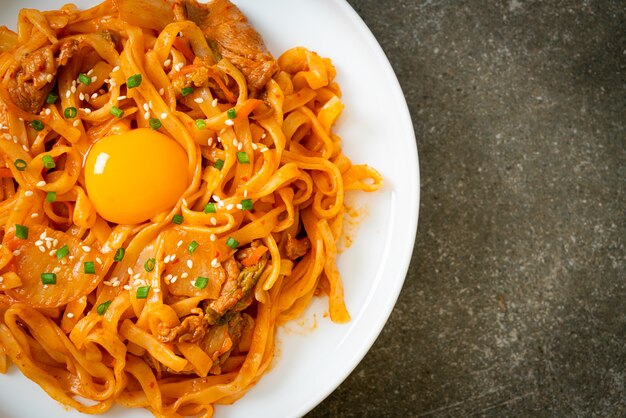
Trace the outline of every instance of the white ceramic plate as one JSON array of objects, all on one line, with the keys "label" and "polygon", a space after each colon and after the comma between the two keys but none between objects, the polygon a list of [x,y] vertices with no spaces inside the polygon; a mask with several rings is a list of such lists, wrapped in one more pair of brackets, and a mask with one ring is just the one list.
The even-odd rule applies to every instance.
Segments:
[{"label": "white ceramic plate", "polygon": [[[348,201],[365,215],[353,232],[354,244],[340,255],[338,262],[344,283],[347,306],[353,321],[344,325],[334,324],[325,316],[328,301],[324,298],[315,301],[302,319],[291,323],[279,331],[277,353],[273,367],[248,394],[231,406],[217,406],[216,418],[245,417],[294,417],[304,415],[331,393],[359,363],[376,339],[393,308],[407,272],[416,233],[419,203],[419,177],[416,144],[408,108],[394,72],[373,35],[347,2],[340,0],[234,0],[260,32],[275,57],[293,46],[304,46],[332,59],[336,66],[346,108],[337,126],[337,132],[343,139],[345,153],[355,162],[370,164],[379,170],[385,179],[384,189],[376,193],[351,196]],[[14,365],[7,375],[0,375],[0,416],[4,418],[72,418],[84,415],[66,409],[51,399],[35,384],[24,378]],[[66,0],[0,0],[0,23],[14,28],[19,8],[26,7],[43,10],[60,7]],[[152,416],[146,411],[115,407],[105,416],[131,418]],[[74,0],[80,8],[96,4],[99,0]]]}]

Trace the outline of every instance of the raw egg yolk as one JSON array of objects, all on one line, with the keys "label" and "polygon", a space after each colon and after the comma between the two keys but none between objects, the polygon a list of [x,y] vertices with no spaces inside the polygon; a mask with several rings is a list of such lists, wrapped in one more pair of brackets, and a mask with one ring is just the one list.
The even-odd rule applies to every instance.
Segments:
[{"label": "raw egg yolk", "polygon": [[187,186],[188,158],[182,147],[171,138],[154,130],[141,128],[132,130],[118,135],[107,136],[96,142],[91,148],[85,161],[85,178],[87,193],[98,214],[108,221],[120,224],[131,224],[143,222],[163,211],[171,209],[181,197]]}]

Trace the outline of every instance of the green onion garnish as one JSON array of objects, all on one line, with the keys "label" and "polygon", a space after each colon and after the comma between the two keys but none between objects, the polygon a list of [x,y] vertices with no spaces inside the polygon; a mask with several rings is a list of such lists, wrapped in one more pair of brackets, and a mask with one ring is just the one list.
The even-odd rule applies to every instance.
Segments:
[{"label": "green onion garnish", "polygon": [[181,93],[183,97],[188,95],[192,93],[193,93],[194,89],[191,87],[185,87],[181,89]]},{"label": "green onion garnish", "polygon": [[46,285],[56,284],[56,274],[54,273],[42,273],[41,275],[41,279],[43,284]]},{"label": "green onion garnish", "polygon": [[241,205],[241,210],[252,210],[253,208],[253,201],[250,199],[244,199],[240,201]]},{"label": "green onion garnish", "polygon": [[230,119],[234,119],[238,116],[237,115],[236,109],[232,108],[227,111],[227,117]]},{"label": "green onion garnish", "polygon": [[89,86],[91,83],[91,77],[83,73],[81,73],[80,75],[79,73],[78,81],[87,86]]},{"label": "green onion garnish", "polygon": [[188,252],[191,254],[193,254],[197,248],[198,248],[200,244],[194,240],[188,245]]},{"label": "green onion garnish", "polygon": [[49,92],[46,98],[46,103],[49,104],[55,104],[58,99],[58,94],[54,92]]},{"label": "green onion garnish", "polygon": [[225,161],[221,159],[219,159],[214,162],[213,167],[219,170],[221,170],[223,168]]},{"label": "green onion garnish", "polygon": [[204,209],[204,213],[216,213],[216,208],[214,203],[207,203],[207,204]]},{"label": "green onion garnish", "polygon": [[56,199],[56,192],[47,192],[46,196],[45,201],[51,203],[55,201]]},{"label": "green onion garnish", "polygon": [[195,122],[196,127],[201,130],[206,128],[206,123],[204,119],[197,119]]},{"label": "green onion garnish", "polygon": [[116,262],[120,262],[123,260],[125,253],[125,249],[123,248],[118,248],[114,257],[114,261]]},{"label": "green onion garnish", "polygon": [[151,129],[156,130],[160,129],[162,126],[162,125],[161,121],[157,118],[151,118],[149,121],[149,125]]},{"label": "green onion garnish", "polygon": [[95,274],[95,266],[94,262],[88,261],[89,262],[84,262],[84,273],[87,274]]},{"label": "green onion garnish", "polygon": [[44,125],[42,121],[37,119],[35,119],[31,121],[31,125],[34,130],[39,131],[43,130],[44,129]]},{"label": "green onion garnish", "polygon": [[130,76],[127,81],[127,87],[130,89],[140,86],[142,82],[142,78],[141,74],[135,74],[131,76]]},{"label": "green onion garnish", "polygon": [[22,239],[28,239],[28,234],[29,232],[28,227],[18,224],[15,225],[16,229],[16,237]]},{"label": "green onion garnish", "polygon": [[68,245],[64,245],[63,247],[59,248],[56,252],[57,259],[60,260],[67,256],[69,253],[69,249]]},{"label": "green onion garnish", "polygon": [[27,164],[24,160],[20,159],[16,159],[14,163],[14,164],[18,171],[23,171],[26,169],[27,165]]},{"label": "green onion garnish", "polygon": [[147,298],[151,286],[140,286],[142,287],[138,287],[136,293],[136,298],[139,299],[143,299]]},{"label": "green onion garnish", "polygon": [[240,243],[230,236],[226,242],[226,246],[227,246],[232,249],[236,249]]},{"label": "green onion garnish", "polygon": [[77,109],[74,107],[69,107],[64,109],[64,117],[68,119],[76,117],[77,113]]},{"label": "green onion garnish", "polygon": [[175,214],[172,219],[172,223],[179,225],[182,224],[183,220],[183,216],[179,214]]},{"label": "green onion garnish", "polygon": [[56,165],[54,159],[49,155],[47,154],[42,157],[43,165],[44,167],[48,169],[52,169],[56,167]]},{"label": "green onion garnish", "polygon": [[110,109],[110,113],[114,116],[118,118],[121,118],[123,115],[124,113],[125,112],[118,107],[114,106]]},{"label": "green onion garnish", "polygon": [[144,269],[148,272],[150,272],[154,270],[156,264],[156,260],[153,258],[149,258],[144,264]]},{"label": "green onion garnish", "polygon": [[101,303],[103,304],[98,305],[97,310],[98,315],[104,315],[112,301],[108,300],[108,301]]},{"label": "green onion garnish", "polygon": [[197,277],[194,283],[194,286],[199,289],[205,289],[208,284],[208,278],[199,276],[201,277]]},{"label": "green onion garnish", "polygon": [[238,152],[236,153],[238,161],[243,164],[247,164],[251,162],[250,161],[246,152]]}]

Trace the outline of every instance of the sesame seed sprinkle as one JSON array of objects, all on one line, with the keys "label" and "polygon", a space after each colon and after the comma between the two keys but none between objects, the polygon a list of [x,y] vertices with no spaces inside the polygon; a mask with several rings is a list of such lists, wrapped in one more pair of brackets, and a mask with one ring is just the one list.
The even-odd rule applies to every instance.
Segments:
[{"label": "sesame seed sprinkle", "polygon": [[232,204],[228,204],[226,207],[227,210],[232,210],[234,207],[234,205]]},{"label": "sesame seed sprinkle", "polygon": [[166,112],[161,113],[161,119],[166,119],[168,115]]},{"label": "sesame seed sprinkle", "polygon": [[150,109],[148,103],[144,103],[143,105],[143,109],[146,111],[150,111],[148,110]]},{"label": "sesame seed sprinkle", "polygon": [[43,245],[43,240],[37,240],[34,244],[34,245],[39,246]]},{"label": "sesame seed sprinkle", "polygon": [[124,95],[120,95],[122,96],[119,96],[117,100],[120,101],[118,100],[122,100],[126,99],[126,96]]},{"label": "sesame seed sprinkle", "polygon": [[101,259],[99,257],[95,257],[97,258],[95,259],[98,264],[103,264]]},{"label": "sesame seed sprinkle", "polygon": [[50,251],[49,254],[51,256],[57,255],[56,254],[57,250],[55,249],[54,249]]},{"label": "sesame seed sprinkle", "polygon": [[71,95],[71,91],[69,90],[67,90],[65,96],[65,97],[69,99]]},{"label": "sesame seed sprinkle", "polygon": [[187,272],[183,272],[180,276],[183,280],[184,279],[188,277],[188,273]]},{"label": "sesame seed sprinkle", "polygon": [[98,77],[97,76],[93,76],[92,78],[91,76],[91,82],[93,82],[97,81]]},{"label": "sesame seed sprinkle", "polygon": [[177,281],[178,277],[179,276],[173,276],[170,281],[171,283],[175,283]]},{"label": "sesame seed sprinkle", "polygon": [[219,202],[221,199],[218,197],[220,196],[214,195],[212,197],[214,201]]},{"label": "sesame seed sprinkle", "polygon": [[70,89],[71,93],[75,93],[76,91],[76,86],[74,85],[72,85]]},{"label": "sesame seed sprinkle", "polygon": [[176,255],[174,254],[173,253],[170,257],[170,261],[172,262],[176,259]]},{"label": "sesame seed sprinkle", "polygon": [[133,269],[129,267],[127,271],[130,276],[132,276],[134,273]]},{"label": "sesame seed sprinkle", "polygon": [[258,149],[258,145],[257,147],[256,143],[252,143],[251,147],[252,147],[253,150],[257,150]]},{"label": "sesame seed sprinkle", "polygon": [[125,290],[130,290],[133,288],[129,285],[124,285],[123,288]]},{"label": "sesame seed sprinkle", "polygon": [[191,268],[189,269],[193,268],[193,262],[190,258],[188,261],[187,259],[187,264],[188,268]]},{"label": "sesame seed sprinkle", "polygon": [[234,121],[231,119],[226,119],[224,123],[226,123],[224,124],[228,126],[232,126],[234,125]]},{"label": "sesame seed sprinkle", "polygon": [[54,272],[55,274],[60,272],[61,271],[60,267],[56,266],[58,267],[56,267],[52,270],[53,274]]},{"label": "sesame seed sprinkle", "polygon": [[150,112],[148,111],[144,113],[144,119],[148,120],[149,118],[150,120]]},{"label": "sesame seed sprinkle", "polygon": [[242,142],[241,144],[240,142],[237,147],[238,150],[241,151],[243,146]]},{"label": "sesame seed sprinkle", "polygon": [[211,234],[210,236],[210,240],[213,242],[215,242],[217,238],[215,234]]},{"label": "sesame seed sprinkle", "polygon": [[200,98],[196,98],[195,97],[194,102],[200,104],[204,102],[204,99],[199,97]]},{"label": "sesame seed sprinkle", "polygon": [[163,67],[167,67],[171,65],[171,59],[166,59],[168,60],[164,61],[163,65],[165,66]]},{"label": "sesame seed sprinkle", "polygon": [[44,187],[46,184],[47,183],[43,180],[42,180],[37,183],[36,184],[37,187]]},{"label": "sesame seed sprinkle", "polygon": [[66,314],[67,318],[71,319],[72,317],[73,319],[74,315],[72,312],[70,312]]},{"label": "sesame seed sprinkle", "polygon": [[37,213],[32,213],[31,216],[31,218],[35,219],[36,218],[40,215]]},{"label": "sesame seed sprinkle", "polygon": [[179,247],[183,244],[183,240],[179,240],[177,244],[177,247]]},{"label": "sesame seed sprinkle", "polygon": [[90,247],[85,245],[86,246],[82,246],[82,250],[85,252],[87,252],[87,253],[91,251],[91,248]]},{"label": "sesame seed sprinkle", "polygon": [[91,76],[92,75],[94,71],[93,69],[94,68],[90,69],[87,73],[88,76]]},{"label": "sesame seed sprinkle", "polygon": [[166,264],[170,262],[170,256],[168,255],[164,258],[163,262]]},{"label": "sesame seed sprinkle", "polygon": [[213,99],[212,103],[212,107],[217,107],[218,101],[216,97],[215,99]]},{"label": "sesame seed sprinkle", "polygon": [[117,72],[120,68],[119,66],[115,66],[112,70],[112,72]]},{"label": "sesame seed sprinkle", "polygon": [[21,252],[20,250],[14,250],[12,254],[17,257],[18,256],[22,253]]},{"label": "sesame seed sprinkle", "polygon": [[92,100],[98,97],[98,93],[94,92],[91,96],[91,98]]},{"label": "sesame seed sprinkle", "polygon": [[211,217],[210,221],[212,225],[217,225],[217,219],[215,217]]},{"label": "sesame seed sprinkle", "polygon": [[165,89],[164,88],[160,88],[159,90],[159,94],[162,96],[164,95],[165,91]]},{"label": "sesame seed sprinkle", "polygon": [[48,74],[46,77],[47,82],[52,82],[53,80],[53,76],[52,74]]},{"label": "sesame seed sprinkle", "polygon": [[213,258],[211,262],[211,266],[215,268],[217,268],[219,266],[219,262],[218,262],[217,258]]},{"label": "sesame seed sprinkle", "polygon": [[46,108],[44,112],[46,115],[50,115],[51,113],[51,112],[50,108]]},{"label": "sesame seed sprinkle", "polygon": [[74,121],[72,125],[75,127],[78,127],[80,123],[80,120],[78,119]]},{"label": "sesame seed sprinkle", "polygon": [[33,196],[34,193],[32,192],[34,191],[28,190],[23,194],[27,197],[29,197]]}]

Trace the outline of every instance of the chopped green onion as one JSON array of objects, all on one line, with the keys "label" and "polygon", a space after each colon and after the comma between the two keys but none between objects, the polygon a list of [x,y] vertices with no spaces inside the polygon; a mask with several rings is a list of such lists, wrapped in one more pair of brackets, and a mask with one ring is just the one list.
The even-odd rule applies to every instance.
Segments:
[{"label": "chopped green onion", "polygon": [[172,221],[173,223],[178,225],[182,224],[183,220],[183,216],[179,214],[175,214],[177,215],[174,215]]},{"label": "chopped green onion", "polygon": [[149,258],[144,264],[144,269],[148,272],[150,272],[154,270],[156,264],[156,260],[153,258]]},{"label": "chopped green onion", "polygon": [[195,122],[196,127],[201,130],[206,128],[206,123],[204,119],[197,119]]},{"label": "chopped green onion", "polygon": [[76,117],[77,113],[77,109],[74,107],[69,107],[64,109],[64,117],[68,119]]},{"label": "chopped green onion", "polygon": [[56,167],[56,165],[54,159],[49,155],[47,154],[42,157],[42,159],[44,167],[48,169],[52,169]]},{"label": "chopped green onion", "polygon": [[97,311],[98,315],[104,315],[112,301],[109,300],[97,306]]},{"label": "chopped green onion", "polygon": [[200,244],[194,240],[188,245],[188,250],[190,254],[193,254],[197,248],[198,248]]},{"label": "chopped green onion", "polygon": [[56,199],[56,192],[47,192],[46,196],[45,201],[51,203],[55,201]]},{"label": "chopped green onion", "polygon": [[123,248],[118,248],[114,257],[114,261],[116,262],[120,262],[123,260],[125,253],[125,249]]},{"label": "chopped green onion", "polygon": [[95,274],[95,266],[94,262],[88,261],[89,262],[84,262],[84,273],[87,274]]},{"label": "chopped green onion", "polygon": [[64,245],[63,247],[59,248],[56,252],[57,259],[60,260],[67,256],[69,253],[69,249],[68,245]]},{"label": "chopped green onion", "polygon": [[192,93],[193,93],[194,89],[191,87],[185,87],[181,89],[181,93],[183,97],[188,95]]},{"label": "chopped green onion", "polygon": [[81,73],[80,75],[79,73],[78,81],[87,86],[89,86],[91,83],[91,77],[83,73]]},{"label": "chopped green onion", "polygon": [[236,249],[240,243],[230,236],[226,242],[226,246],[227,246],[232,249]]},{"label": "chopped green onion", "polygon": [[223,168],[225,161],[221,159],[217,159],[213,165],[213,167],[219,170],[221,170]]},{"label": "chopped green onion", "polygon": [[16,237],[22,239],[28,239],[28,234],[29,232],[28,227],[18,224],[15,225],[16,229]]},{"label": "chopped green onion", "polygon": [[125,112],[118,107],[114,106],[110,109],[110,113],[114,116],[118,118],[121,118],[123,115],[124,113]]},{"label": "chopped green onion", "polygon": [[207,204],[204,209],[204,213],[216,213],[216,208],[214,203],[207,203]]},{"label": "chopped green onion", "polygon": [[53,92],[49,92],[46,98],[46,103],[49,104],[55,104],[59,97],[57,93]]},{"label": "chopped green onion", "polygon": [[127,81],[127,87],[130,89],[140,86],[142,82],[142,78],[141,74],[135,74],[131,76],[130,76]]},{"label": "chopped green onion", "polygon": [[56,278],[57,278],[55,273],[42,273],[41,276],[42,283],[45,285],[49,285],[56,284]]},{"label": "chopped green onion", "polygon": [[253,201],[250,199],[244,199],[240,201],[241,205],[241,209],[244,210],[252,210],[253,208]]},{"label": "chopped green onion", "polygon": [[151,118],[149,121],[149,125],[151,129],[156,130],[160,129],[162,126],[162,125],[161,121],[157,118]]},{"label": "chopped green onion", "polygon": [[194,283],[194,286],[199,289],[205,289],[208,284],[208,278],[199,276],[200,277],[197,277]]},{"label": "chopped green onion", "polygon": [[234,119],[238,116],[237,115],[236,109],[232,108],[227,111],[227,117],[230,119]]},{"label": "chopped green onion", "polygon": [[14,163],[14,164],[18,171],[23,171],[26,169],[27,165],[27,164],[24,160],[20,159],[16,159]]},{"label": "chopped green onion", "polygon": [[251,162],[250,161],[246,152],[238,152],[236,153],[238,161],[243,164],[247,164]]},{"label": "chopped green onion", "polygon": [[44,129],[44,125],[42,121],[37,119],[35,119],[31,121],[31,127],[37,131],[40,131]]},{"label": "chopped green onion", "polygon": [[150,290],[151,286],[140,286],[142,287],[138,287],[136,291],[136,298],[139,299],[146,299]]}]

